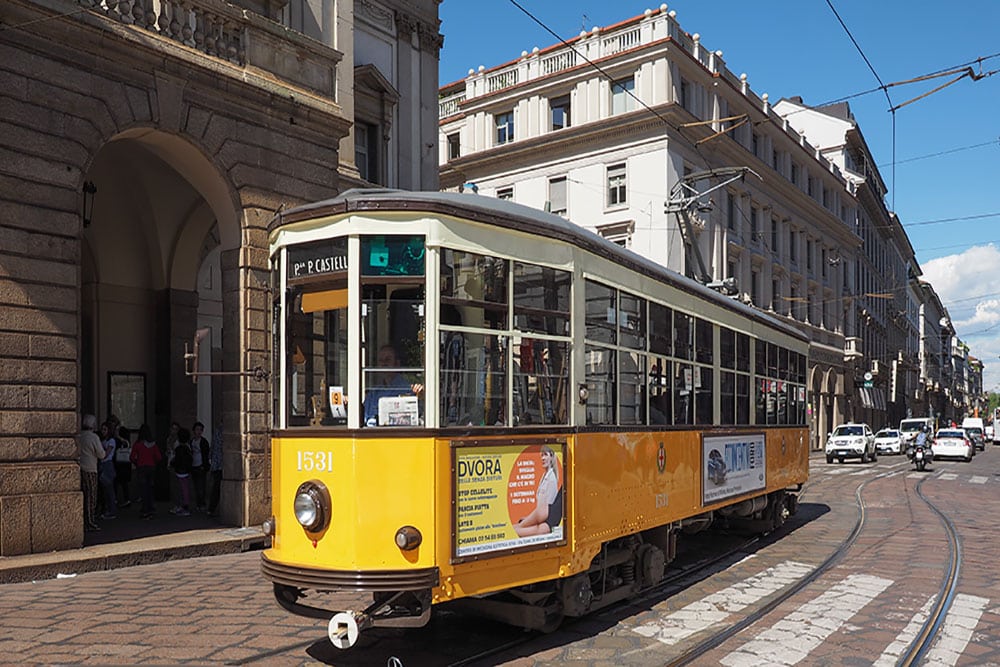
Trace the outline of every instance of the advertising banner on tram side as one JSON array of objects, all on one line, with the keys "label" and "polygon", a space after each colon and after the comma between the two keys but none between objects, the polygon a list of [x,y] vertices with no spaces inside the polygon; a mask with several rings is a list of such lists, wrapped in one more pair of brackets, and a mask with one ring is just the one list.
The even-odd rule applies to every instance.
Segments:
[{"label": "advertising banner on tram side", "polygon": [[566,446],[564,442],[468,445],[457,441],[453,445],[454,505],[454,556],[459,559],[564,541],[564,530]]},{"label": "advertising banner on tram side", "polygon": [[734,435],[708,436],[704,437],[702,443],[702,501],[705,506],[727,498],[766,488],[766,473],[765,434],[732,434]]}]

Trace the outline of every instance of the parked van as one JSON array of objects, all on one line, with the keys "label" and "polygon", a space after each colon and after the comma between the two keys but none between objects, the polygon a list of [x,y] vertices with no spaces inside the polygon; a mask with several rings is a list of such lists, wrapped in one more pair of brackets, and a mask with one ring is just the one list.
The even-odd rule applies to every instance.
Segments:
[{"label": "parked van", "polygon": [[899,429],[904,440],[904,446],[909,446],[913,441],[921,430],[925,430],[929,438],[935,433],[935,422],[934,418],[928,417],[916,417],[901,420]]},{"label": "parked van", "polygon": [[963,421],[961,426],[973,442],[976,449],[985,450],[985,430],[983,418],[973,417],[966,417]]}]

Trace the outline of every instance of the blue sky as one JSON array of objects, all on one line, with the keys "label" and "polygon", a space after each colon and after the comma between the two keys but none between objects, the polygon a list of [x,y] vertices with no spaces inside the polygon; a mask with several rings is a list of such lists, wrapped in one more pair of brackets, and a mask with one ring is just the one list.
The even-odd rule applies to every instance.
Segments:
[{"label": "blue sky", "polygon": [[[961,338],[985,364],[984,388],[1000,392],[1000,72],[977,81],[967,78],[895,112],[895,130],[886,95],[881,91],[848,100],[890,191],[886,203],[901,218],[926,279],[933,284],[950,313]],[[879,84],[826,0],[774,0],[753,3],[742,0],[688,0],[668,3],[685,31],[700,34],[702,43],[711,50],[722,50],[728,67],[736,74],[745,73],[755,93],[768,93],[772,101],[800,94],[806,104],[818,105],[876,88]],[[1000,0],[963,0],[949,4],[921,0],[830,0],[882,82],[887,85],[983,59],[981,72],[1000,70]],[[439,6],[445,43],[441,53],[440,80],[443,85],[464,78],[470,68],[492,67],[517,58],[523,50],[552,45],[558,41],[509,0],[446,0]],[[569,39],[595,26],[607,26],[661,5],[647,2],[579,0],[517,0],[521,5],[559,36]],[[947,77],[889,88],[891,103],[897,106],[954,78]]]}]

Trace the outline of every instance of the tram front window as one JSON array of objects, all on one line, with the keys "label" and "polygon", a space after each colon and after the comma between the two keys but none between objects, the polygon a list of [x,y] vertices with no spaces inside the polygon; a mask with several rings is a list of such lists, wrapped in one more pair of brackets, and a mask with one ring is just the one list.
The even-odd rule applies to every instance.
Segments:
[{"label": "tram front window", "polygon": [[288,426],[334,426],[347,424],[347,405],[344,397],[347,384],[347,293],[345,280],[324,285],[325,289],[295,287],[290,294],[289,338],[287,367],[288,406]]},{"label": "tram front window", "polygon": [[361,238],[361,345],[363,408],[362,425],[367,426],[417,426],[424,424],[425,342],[426,335],[425,316],[424,251],[423,238],[414,236],[371,236]]}]

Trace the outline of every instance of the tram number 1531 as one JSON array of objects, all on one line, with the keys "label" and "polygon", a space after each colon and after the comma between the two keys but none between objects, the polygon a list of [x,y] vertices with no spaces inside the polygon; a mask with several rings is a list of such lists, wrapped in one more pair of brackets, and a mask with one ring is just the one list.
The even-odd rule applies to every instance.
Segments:
[{"label": "tram number 1531", "polygon": [[297,454],[297,470],[300,472],[333,472],[333,451],[299,451]]}]

